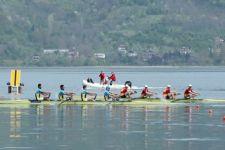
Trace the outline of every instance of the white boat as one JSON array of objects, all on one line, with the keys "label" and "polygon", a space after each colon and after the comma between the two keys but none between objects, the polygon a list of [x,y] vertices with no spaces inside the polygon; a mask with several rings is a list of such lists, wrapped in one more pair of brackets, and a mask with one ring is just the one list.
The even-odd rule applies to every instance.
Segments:
[{"label": "white boat", "polygon": [[[88,80],[83,80],[83,85],[85,85],[92,88],[96,88],[103,89],[107,87],[108,86],[112,89],[121,89],[125,86],[122,84],[112,84],[114,85],[104,84],[105,85],[98,83],[91,83],[86,81]],[[142,87],[132,86],[132,89],[142,89]]]}]

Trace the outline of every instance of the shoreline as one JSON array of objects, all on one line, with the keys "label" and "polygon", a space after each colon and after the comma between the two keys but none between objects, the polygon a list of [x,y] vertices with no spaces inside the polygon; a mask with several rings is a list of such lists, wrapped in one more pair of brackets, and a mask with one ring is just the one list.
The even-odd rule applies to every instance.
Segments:
[{"label": "shoreline", "polygon": [[102,70],[106,72],[112,72],[110,71],[119,72],[225,72],[225,66],[83,66],[63,67],[59,66],[49,67],[33,67],[29,66],[29,67],[24,66],[22,67],[0,67],[0,69],[4,70],[19,69],[24,70],[22,71],[37,70],[35,71],[44,70],[42,71],[51,70],[55,70],[69,72],[98,72]]},{"label": "shoreline", "polygon": [[162,65],[156,66],[140,66],[136,65],[132,66],[129,65],[125,66],[121,65],[123,66],[0,66],[0,69],[17,68],[140,68],[138,67],[143,68],[225,68],[225,66],[202,66],[198,65],[194,66],[177,66],[167,65],[169,66],[165,65],[161,66]]}]

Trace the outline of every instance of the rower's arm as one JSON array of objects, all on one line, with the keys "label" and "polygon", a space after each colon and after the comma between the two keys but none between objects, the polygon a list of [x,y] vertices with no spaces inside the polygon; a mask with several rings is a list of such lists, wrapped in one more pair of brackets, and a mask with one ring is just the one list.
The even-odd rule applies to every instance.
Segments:
[{"label": "rower's arm", "polygon": [[200,94],[198,92],[194,91],[192,92],[195,94]]},{"label": "rower's arm", "polygon": [[151,94],[155,94],[155,92],[151,91],[148,92]]}]

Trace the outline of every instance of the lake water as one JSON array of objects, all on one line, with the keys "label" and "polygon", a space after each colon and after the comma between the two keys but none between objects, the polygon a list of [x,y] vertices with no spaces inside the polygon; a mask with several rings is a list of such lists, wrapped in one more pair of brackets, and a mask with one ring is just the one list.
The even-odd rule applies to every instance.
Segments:
[{"label": "lake water", "polygon": [[[188,104],[173,106],[114,106],[110,105],[102,106],[72,106],[58,106],[54,104],[47,106],[16,106],[0,105],[0,149],[30,149],[39,150],[43,149],[55,150],[60,149],[64,150],[81,149],[101,150],[105,149],[114,150],[140,150],[144,149],[165,150],[193,150],[206,149],[213,150],[224,149],[225,145],[225,123],[222,118],[225,114],[225,104],[206,104],[202,105]],[[82,67],[78,68],[35,68],[37,69],[26,68],[22,69],[22,80],[25,85],[23,97],[32,98],[35,91],[37,83],[43,83],[43,89],[57,94],[59,84],[64,84],[67,90],[79,92],[83,81],[81,80],[91,76],[97,82],[99,70],[104,70],[108,72],[115,70],[120,84],[127,80],[132,80],[134,85],[141,86],[147,84],[156,87],[160,87],[170,84],[174,86],[177,91],[182,92],[187,84],[191,83],[197,91],[201,92],[201,97],[212,98],[225,98],[225,87],[224,83],[225,75],[225,67],[192,67],[188,68],[178,67],[131,67],[127,68],[105,67]],[[1,67],[0,71],[1,95],[5,97],[9,97],[6,84],[9,80],[10,69]],[[160,93],[162,89],[155,89]]]},{"label": "lake water", "polygon": [[[200,92],[201,95],[200,98],[225,98],[225,67],[78,67],[74,68],[22,68],[22,81],[25,85],[22,97],[27,98],[34,98],[34,94],[37,88],[38,83],[43,83],[43,90],[50,91],[52,92],[52,99],[56,98],[58,93],[60,84],[64,84],[67,91],[75,91],[76,93],[80,93],[82,84],[82,80],[87,78],[92,77],[94,81],[99,81],[98,76],[99,72],[102,70],[106,71],[109,76],[110,71],[114,71],[117,75],[118,83],[122,84],[126,81],[129,80],[133,82],[133,85],[139,86],[143,86],[146,84],[153,87],[165,87],[167,84],[171,84],[176,91],[182,93],[188,84],[192,84],[194,89]],[[0,84],[1,82],[0,91],[1,89],[0,95],[6,97],[10,97],[7,93],[7,88],[6,84],[10,79],[10,69],[6,68],[0,68]],[[157,97],[160,97],[163,89],[158,89],[156,88],[155,91],[159,93]]]},{"label": "lake water", "polygon": [[[113,106],[64,106],[58,107],[54,106],[38,106],[16,107],[17,106],[6,107],[0,106],[0,130],[1,134],[0,139],[0,149],[30,149],[39,150],[44,149],[55,150],[59,149],[66,150],[78,149],[83,150],[103,150],[107,149],[118,150],[147,150],[151,149],[158,150],[162,150],[166,149],[171,150],[195,150],[204,149],[213,150],[224,149],[225,145],[225,123],[222,118],[225,113],[225,105],[209,105],[197,106],[193,105],[165,106],[147,106],[143,107]],[[209,109],[213,111],[210,115],[208,112]]]}]

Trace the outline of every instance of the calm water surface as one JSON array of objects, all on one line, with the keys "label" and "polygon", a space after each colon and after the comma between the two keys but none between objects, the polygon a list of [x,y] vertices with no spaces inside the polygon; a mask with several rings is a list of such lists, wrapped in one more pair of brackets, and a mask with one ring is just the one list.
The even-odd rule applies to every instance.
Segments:
[{"label": "calm water surface", "polygon": [[[167,85],[167,84],[171,84],[176,91],[183,93],[184,87],[185,89],[188,84],[192,84],[195,90],[199,91],[201,94],[201,98],[225,98],[225,67],[78,67],[74,68],[22,68],[22,81],[25,85],[24,90],[22,97],[27,98],[34,98],[34,92],[36,91],[36,87],[38,83],[43,83],[43,89],[52,92],[52,98],[56,98],[58,93],[60,84],[64,84],[67,91],[74,91],[78,93],[81,91],[82,80],[88,77],[92,77],[94,81],[99,82],[98,75],[101,70],[107,71],[105,72],[109,74],[112,71],[116,72],[118,81],[118,83],[123,84],[127,80],[131,80],[135,86],[143,86],[146,84],[150,86],[157,87],[163,87]],[[6,97],[10,97],[7,93],[7,88],[6,84],[10,78],[10,69],[6,68],[0,68],[0,84],[1,82],[0,91],[1,89],[0,95]],[[162,89],[154,89],[161,97]]]},{"label": "calm water surface", "polygon": [[[1,133],[0,140],[0,149],[49,149],[53,150],[58,149],[84,149],[99,150],[103,149],[122,150],[152,149],[185,150],[191,150],[208,149],[213,150],[224,149],[225,143],[225,122],[223,122],[222,117],[225,113],[225,105],[208,105],[197,107],[194,105],[170,106],[172,107],[162,106],[151,106],[139,107],[117,106],[63,106],[59,107],[51,106],[3,107],[0,108],[0,129]],[[213,113],[209,114],[207,109],[212,109]]]},{"label": "calm water surface", "polygon": [[[0,105],[0,149],[33,149],[37,150],[46,149],[54,150],[59,149],[65,150],[76,149],[84,149],[99,150],[103,149],[122,150],[138,150],[147,149],[161,150],[165,149],[172,150],[191,150],[208,149],[213,150],[224,149],[225,145],[225,123],[222,118],[225,114],[225,105],[221,104],[189,105],[188,104],[175,106],[147,106],[143,107],[121,106],[113,106],[109,105],[103,106],[58,106],[54,104],[49,106],[16,106]],[[192,67],[188,68],[176,67],[164,67],[150,68],[146,67],[138,68],[132,67],[128,68],[88,67],[82,68],[42,68],[32,69],[30,68],[22,69],[22,80],[25,85],[23,97],[33,98],[33,94],[36,89],[36,84],[40,82],[43,84],[45,90],[51,91],[56,95],[59,84],[65,84],[67,90],[79,92],[81,88],[81,83],[83,78],[92,77],[96,82],[98,79],[98,71],[103,70],[109,72],[114,70],[117,74],[119,83],[129,80],[133,81],[134,85],[141,86],[147,84],[152,86],[159,87],[169,84],[173,85],[177,91],[182,92],[186,85],[190,83],[201,93],[201,97],[214,98],[225,98],[225,86],[224,82],[225,78],[225,67]],[[0,68],[1,96],[8,97],[6,84],[9,80],[9,68]],[[154,89],[159,93],[163,89]],[[213,113],[208,113],[210,109]]]}]

